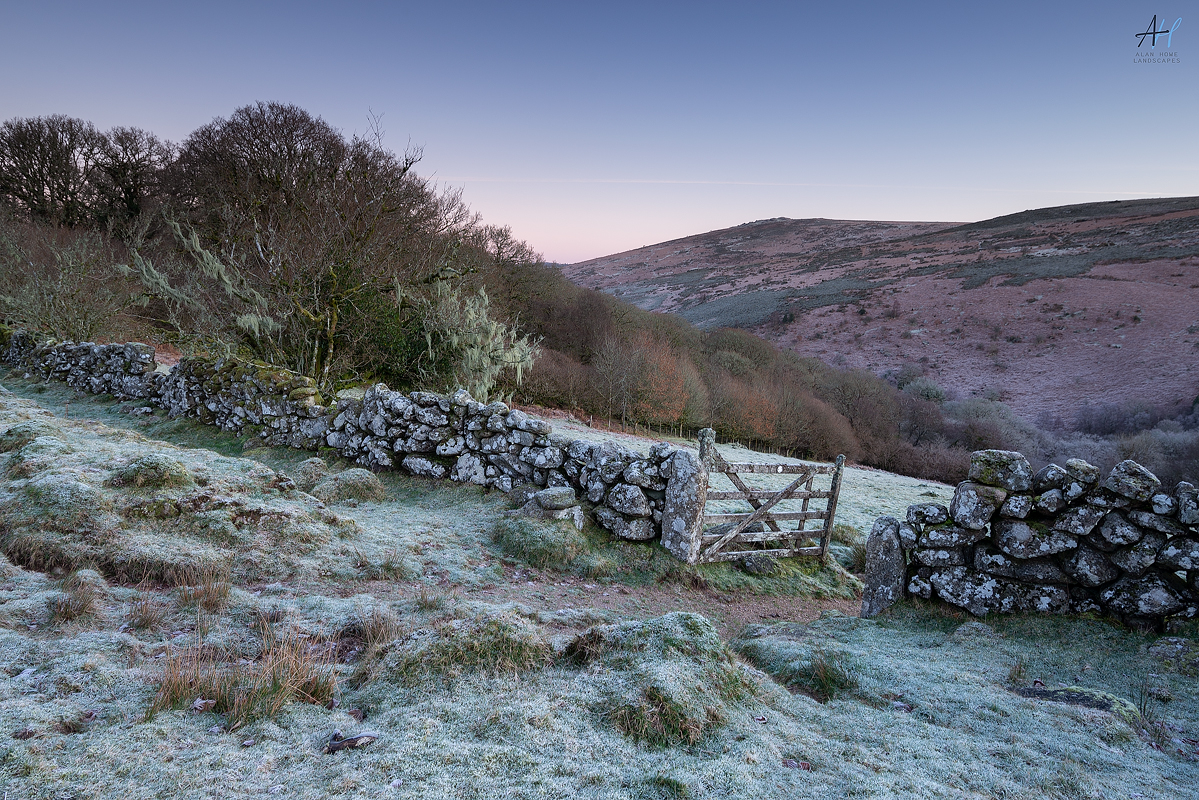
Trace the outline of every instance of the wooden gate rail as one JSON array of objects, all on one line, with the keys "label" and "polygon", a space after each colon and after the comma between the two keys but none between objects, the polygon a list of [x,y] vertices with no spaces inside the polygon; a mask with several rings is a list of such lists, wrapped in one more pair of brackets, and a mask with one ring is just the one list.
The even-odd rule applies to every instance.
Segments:
[{"label": "wooden gate rail", "polygon": [[[698,563],[740,559],[750,555],[768,555],[784,557],[807,555],[826,561],[844,465],[844,456],[840,454],[831,466],[726,462],[714,448],[714,435],[700,435],[700,458],[709,473],[723,473],[737,489],[733,491],[706,491],[706,501],[744,500],[752,507],[752,512],[732,513],[702,513],[702,524],[734,524],[730,529],[701,533]],[[779,490],[749,487],[741,478],[741,474],[796,475],[786,488]],[[799,541],[818,533],[817,529],[806,530],[807,520],[823,520],[819,546],[798,547]],[[771,549],[729,550],[730,545],[767,543],[778,542],[784,546]],[[775,506],[786,500],[802,500],[801,511],[771,511]],[[812,489],[816,475],[831,475],[829,489]],[[809,510],[811,500],[826,500],[824,510]],[[782,530],[778,522],[798,522],[794,530]],[[760,531],[748,531],[759,522],[765,528]]]}]

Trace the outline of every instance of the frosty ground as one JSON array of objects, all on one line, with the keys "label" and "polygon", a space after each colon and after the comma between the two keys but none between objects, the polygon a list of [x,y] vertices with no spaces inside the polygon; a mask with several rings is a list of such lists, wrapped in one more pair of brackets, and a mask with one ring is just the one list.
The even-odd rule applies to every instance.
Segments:
[{"label": "frosty ground", "polygon": [[[978,622],[938,608],[908,605],[870,622],[852,616],[860,583],[840,566],[783,561],[772,576],[750,576],[727,564],[687,568],[653,544],[612,542],[605,532],[506,518],[510,503],[500,494],[392,474],[364,475],[345,463],[308,461],[314,454],[262,449],[189,422],[133,413],[128,405],[0,374],[0,495],[0,742],[0,779],[9,797],[730,797],[1188,797],[1198,784],[1195,630],[1141,634],[1098,619],[1016,617]],[[900,515],[910,502],[949,498],[950,488],[867,470],[848,470],[838,514],[843,558],[880,513]],[[362,747],[324,753],[333,731],[377,737]],[[1018,693],[1081,686],[1062,703]]]}]

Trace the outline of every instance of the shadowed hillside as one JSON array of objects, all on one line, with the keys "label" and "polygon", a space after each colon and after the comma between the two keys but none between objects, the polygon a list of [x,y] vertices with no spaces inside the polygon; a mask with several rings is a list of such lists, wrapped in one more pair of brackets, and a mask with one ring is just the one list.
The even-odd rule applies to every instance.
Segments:
[{"label": "shadowed hillside", "polygon": [[745,327],[785,347],[831,364],[885,374],[909,366],[958,396],[1002,399],[1026,419],[1057,417],[1071,421],[1081,407],[1098,397],[1109,403],[1145,401],[1168,407],[1190,404],[1199,391],[1199,374],[1193,367],[1199,329],[1199,197],[1097,203],[1033,210],[971,224],[777,219],[759,221],[563,267],[564,274],[581,285],[606,291],[644,308],[675,313],[704,328]]}]

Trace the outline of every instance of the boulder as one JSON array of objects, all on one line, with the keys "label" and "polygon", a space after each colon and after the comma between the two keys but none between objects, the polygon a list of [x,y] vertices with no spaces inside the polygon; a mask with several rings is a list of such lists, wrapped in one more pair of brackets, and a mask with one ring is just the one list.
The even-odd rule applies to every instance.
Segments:
[{"label": "boulder", "polygon": [[987,486],[965,480],[957,486],[949,511],[952,519],[960,526],[973,529],[983,529],[1006,499],[1007,493],[1003,489]]},{"label": "boulder", "polygon": [[926,571],[932,572],[927,568],[923,568],[922,570],[911,576],[908,582],[907,589],[908,594],[925,599],[932,598],[933,588],[928,576],[919,573]]},{"label": "boulder", "polygon": [[967,546],[977,543],[987,536],[985,529],[979,530],[963,528],[950,523],[925,527],[917,537],[917,546],[924,548],[955,548]]},{"label": "boulder", "polygon": [[1094,529],[1107,513],[1104,509],[1086,505],[1081,505],[1067,510],[1057,517],[1052,526],[1054,530],[1063,532],[1075,537],[1084,537]]},{"label": "boulder", "polygon": [[993,541],[1003,551],[1013,557],[1020,559],[1029,559],[1051,555],[1076,548],[1078,543],[1075,537],[1065,532],[1052,529],[1040,522],[1000,519],[993,526]]},{"label": "boulder", "polygon": [[915,562],[931,567],[964,566],[967,562],[966,554],[960,549],[947,549],[919,549],[912,551],[912,556]]},{"label": "boulder", "polygon": [[974,452],[971,456],[968,478],[982,484],[999,487],[1011,492],[1023,492],[1032,489],[1033,470],[1026,457],[1018,452],[998,450],[984,450]]},{"label": "boulder", "polygon": [[1172,518],[1145,511],[1136,510],[1128,513],[1129,520],[1142,528],[1158,531],[1168,536],[1181,536],[1188,532]]},{"label": "boulder", "polygon": [[1100,600],[1108,610],[1124,616],[1139,617],[1159,617],[1174,613],[1184,608],[1185,602],[1162,578],[1156,575],[1149,575],[1141,578],[1125,577],[1100,593]]},{"label": "boulder", "polygon": [[458,456],[451,478],[456,481],[472,483],[478,485],[487,485],[486,465],[478,456],[468,453]]},{"label": "boulder", "polygon": [[1081,585],[1089,587],[1097,587],[1112,581],[1121,576],[1121,570],[1111,562],[1106,555],[1095,549],[1085,546],[1079,546],[1072,557],[1065,561],[1062,566],[1063,570]]},{"label": "boulder", "polygon": [[1073,458],[1066,461],[1065,469],[1070,479],[1089,486],[1096,484],[1099,480],[1100,472],[1098,468],[1082,459]]},{"label": "boulder", "polygon": [[562,510],[577,505],[577,499],[574,489],[568,486],[558,486],[537,491],[533,496],[542,507],[547,510]]},{"label": "boulder", "polygon": [[628,516],[637,517],[647,517],[652,515],[652,509],[645,495],[639,487],[629,484],[621,484],[614,486],[608,493],[606,504],[614,510]]},{"label": "boulder", "polygon": [[742,570],[748,574],[756,576],[768,576],[774,574],[778,566],[778,560],[772,556],[764,554],[755,554],[751,553],[740,560],[740,566]]},{"label": "boulder", "polygon": [[1184,481],[1178,483],[1175,488],[1175,497],[1177,501],[1177,512],[1178,520],[1181,524],[1191,526],[1199,525],[1199,492],[1193,484]]},{"label": "boulder", "polygon": [[974,560],[974,569],[999,577],[1004,577],[1026,582],[1043,583],[1069,583],[1070,579],[1051,558],[1028,559],[1016,559],[989,545],[984,545],[975,549]]},{"label": "boulder", "polygon": [[595,518],[600,525],[620,538],[639,541],[653,538],[655,532],[652,520],[645,518],[629,519],[605,506],[597,506],[594,511]]},{"label": "boulder", "polygon": [[1168,494],[1160,493],[1154,495],[1150,501],[1153,513],[1162,516],[1174,516],[1178,510],[1178,500],[1173,496]]},{"label": "boulder", "polygon": [[918,540],[918,531],[913,525],[906,523],[899,523],[898,533],[901,546],[904,550],[909,550],[917,546]]},{"label": "boulder", "polygon": [[696,453],[690,450],[677,450],[670,459],[670,479],[667,484],[662,521],[662,545],[676,557],[688,563],[693,563],[700,545],[703,519],[702,519],[707,493],[707,474]]},{"label": "boulder", "polygon": [[1111,562],[1128,574],[1135,577],[1142,575],[1155,565],[1158,551],[1162,548],[1166,541],[1166,537],[1162,534],[1155,532],[1149,532],[1144,534],[1142,538],[1130,546],[1122,548],[1109,556]]},{"label": "boulder", "polygon": [[1158,551],[1156,559],[1157,564],[1175,570],[1199,570],[1199,539],[1191,537],[1177,537],[1168,540],[1162,548]]},{"label": "boulder", "polygon": [[[1095,532],[1102,540],[1115,547],[1123,547],[1134,543],[1140,540],[1144,534],[1142,530],[1128,521],[1126,517],[1119,511],[1112,511],[1106,514]],[[1108,549],[1101,546],[1100,549]]]},{"label": "boulder", "polygon": [[906,521],[910,526],[946,523],[949,518],[949,510],[944,505],[933,503],[909,505],[906,514]]},{"label": "boulder", "polygon": [[1037,511],[1046,514],[1055,514],[1067,506],[1067,502],[1061,489],[1055,488],[1047,491],[1037,496],[1034,500],[1034,505]]},{"label": "boulder", "polygon": [[860,616],[864,618],[872,618],[903,598],[906,567],[904,555],[899,536],[899,521],[891,517],[880,517],[875,522],[866,543],[866,558],[862,604]]},{"label": "boulder", "polygon": [[1115,466],[1103,484],[1104,488],[1135,501],[1140,502],[1147,502],[1156,494],[1160,492],[1161,482],[1152,472],[1136,462],[1131,460],[1124,460]]},{"label": "boulder", "polygon": [[1029,495],[1025,494],[1009,495],[999,510],[999,515],[1004,517],[1020,519],[1026,518],[1031,511],[1033,506],[1033,498]]},{"label": "boulder", "polygon": [[1033,484],[1035,491],[1042,493],[1049,490],[1062,488],[1068,481],[1070,476],[1063,468],[1055,464],[1049,464],[1034,475]]},{"label": "boulder", "polygon": [[404,469],[414,475],[438,479],[446,477],[448,470],[445,465],[417,455],[408,455],[400,462]]},{"label": "boulder", "polygon": [[947,602],[965,609],[976,616],[984,616],[990,612],[1008,613],[1025,611],[1032,612],[1064,613],[1069,607],[1069,594],[1065,588],[1058,586],[1040,586],[1017,583],[1003,579],[980,575],[972,572],[965,567],[952,567],[934,571],[929,580],[938,595]]},{"label": "boulder", "polygon": [[1125,497],[1102,487],[1098,487],[1087,494],[1085,498],[1086,503],[1093,506],[1108,509],[1123,509],[1127,508],[1131,505],[1131,501]]}]

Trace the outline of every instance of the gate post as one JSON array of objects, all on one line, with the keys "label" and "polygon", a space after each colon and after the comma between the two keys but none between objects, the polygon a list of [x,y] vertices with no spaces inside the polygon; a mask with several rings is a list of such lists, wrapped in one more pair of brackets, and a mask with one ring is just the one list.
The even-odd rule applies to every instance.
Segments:
[{"label": "gate post", "polygon": [[672,555],[689,564],[696,564],[700,553],[704,514],[708,489],[709,471],[715,460],[715,433],[711,428],[699,431],[699,456],[689,450],[678,450],[672,458],[670,474],[665,495],[665,507],[662,519],[662,544]]}]

